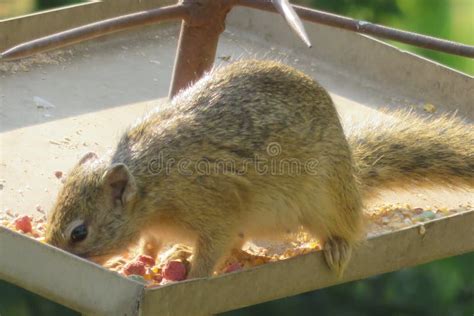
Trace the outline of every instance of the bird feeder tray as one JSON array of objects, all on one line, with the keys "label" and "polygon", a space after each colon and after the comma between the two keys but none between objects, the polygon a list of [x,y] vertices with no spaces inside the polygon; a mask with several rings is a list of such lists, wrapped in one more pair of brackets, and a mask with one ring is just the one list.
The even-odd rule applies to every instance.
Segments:
[{"label": "bird feeder tray", "polygon": [[[0,92],[1,120],[0,131],[2,188],[0,192],[1,207],[22,214],[34,215],[37,203],[45,210],[49,210],[61,183],[54,174],[68,171],[85,152],[94,151],[103,155],[112,150],[122,131],[138,118],[167,98],[172,74],[179,29],[178,23],[167,22],[128,30],[20,60],[0,62]],[[344,276],[339,279],[328,270],[319,251],[241,271],[210,278],[183,281],[155,288],[150,288],[85,260],[0,226],[0,278],[85,314],[112,315],[197,315],[214,314],[400,269],[467,252],[474,251],[474,211],[467,211],[417,224],[395,231],[373,235],[355,251]],[[417,113],[433,112],[438,113],[453,112],[470,123],[474,118],[474,78],[367,36],[328,26],[303,23],[313,45],[310,49],[289,30],[285,21],[277,14],[236,6],[227,17],[225,30],[220,37],[215,62],[217,66],[245,58],[275,59],[291,65],[310,75],[327,88],[334,100],[345,127],[369,119],[377,120],[387,116],[380,109],[412,108]],[[0,50],[40,37],[74,27],[128,13],[171,4],[170,1],[134,1],[116,0],[87,3],[0,21]],[[411,190],[407,192],[385,192],[377,203],[409,203],[415,206],[431,205],[452,208],[473,202],[473,191],[435,189],[427,191]]]}]

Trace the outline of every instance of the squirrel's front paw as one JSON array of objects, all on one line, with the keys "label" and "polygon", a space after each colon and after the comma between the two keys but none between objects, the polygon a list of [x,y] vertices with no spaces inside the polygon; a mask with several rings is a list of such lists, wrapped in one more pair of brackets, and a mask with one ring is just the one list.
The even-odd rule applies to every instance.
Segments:
[{"label": "squirrel's front paw", "polygon": [[327,239],[324,245],[324,249],[323,249],[326,261],[330,269],[336,273],[338,277],[342,277],[344,271],[349,261],[351,256],[352,248],[350,244],[344,239],[339,237],[331,237]]}]

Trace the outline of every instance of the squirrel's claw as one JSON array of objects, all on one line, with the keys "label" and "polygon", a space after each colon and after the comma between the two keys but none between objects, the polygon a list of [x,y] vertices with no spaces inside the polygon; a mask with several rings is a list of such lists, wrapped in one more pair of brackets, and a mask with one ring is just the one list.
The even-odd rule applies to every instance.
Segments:
[{"label": "squirrel's claw", "polygon": [[342,238],[338,237],[331,237],[325,242],[323,250],[326,262],[329,268],[336,273],[339,278],[342,277],[344,271],[349,261],[351,256],[352,248],[346,240]]}]

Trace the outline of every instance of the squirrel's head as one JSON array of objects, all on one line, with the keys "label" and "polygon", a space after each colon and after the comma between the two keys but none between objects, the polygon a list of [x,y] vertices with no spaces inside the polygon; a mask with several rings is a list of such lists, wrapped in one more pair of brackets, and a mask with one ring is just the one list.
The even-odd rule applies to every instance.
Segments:
[{"label": "squirrel's head", "polygon": [[55,204],[48,218],[48,223],[46,233],[46,242],[82,257],[89,258],[99,263],[127,248],[137,237],[137,232],[130,229],[135,225],[130,225],[132,211],[137,189],[134,179],[125,164],[115,164],[108,166],[93,153],[87,153],[69,173],[63,186],[60,190]]}]

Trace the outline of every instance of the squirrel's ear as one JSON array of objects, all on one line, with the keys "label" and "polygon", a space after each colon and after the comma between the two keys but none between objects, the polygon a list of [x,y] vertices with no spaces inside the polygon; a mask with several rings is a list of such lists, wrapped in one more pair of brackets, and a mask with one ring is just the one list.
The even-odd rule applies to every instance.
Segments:
[{"label": "squirrel's ear", "polygon": [[98,156],[93,152],[88,152],[80,159],[78,165],[81,165],[88,161],[92,159],[98,159]]},{"label": "squirrel's ear", "polygon": [[123,206],[132,199],[135,195],[137,190],[135,180],[133,176],[129,171],[126,165],[121,163],[113,165],[107,169],[103,176],[103,183],[106,194],[109,194],[112,199],[113,203],[119,202]]}]

